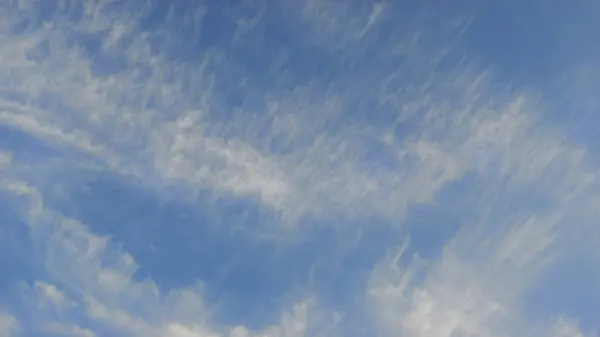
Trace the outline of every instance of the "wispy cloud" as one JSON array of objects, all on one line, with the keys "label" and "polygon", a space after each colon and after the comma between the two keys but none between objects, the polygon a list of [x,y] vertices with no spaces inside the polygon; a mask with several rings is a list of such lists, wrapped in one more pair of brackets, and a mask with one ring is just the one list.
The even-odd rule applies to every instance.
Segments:
[{"label": "wispy cloud", "polygon": [[62,311],[74,305],[74,302],[71,300],[62,292],[55,286],[44,282],[36,281],[34,284],[34,288],[37,293],[38,303],[38,309],[42,309],[42,308],[47,306],[51,306],[56,310]]},{"label": "wispy cloud", "polygon": [[[72,22],[64,14],[54,13],[52,23],[29,26],[19,34],[7,34],[2,41],[2,54],[11,61],[2,63],[4,73],[10,73],[3,89],[10,94],[3,97],[2,125],[17,129],[39,139],[65,145],[103,160],[114,170],[148,179],[158,177],[163,184],[184,184],[193,190],[205,187],[242,196],[257,195],[264,204],[294,220],[306,213],[324,214],[336,209],[338,213],[376,214],[385,213],[393,217],[404,212],[408,204],[430,198],[446,179],[456,179],[456,172],[432,172],[427,162],[419,163],[421,146],[397,144],[391,147],[377,141],[377,135],[390,130],[343,122],[333,129],[325,127],[351,109],[348,93],[337,90],[323,94],[312,89],[281,95],[277,88],[260,95],[271,98],[260,107],[229,111],[224,106],[228,94],[217,89],[221,82],[231,86],[228,77],[237,76],[236,67],[226,56],[209,51],[200,53],[201,61],[190,64],[179,63],[152,51],[178,41],[167,41],[157,45],[152,43],[157,33],[142,32],[137,26],[141,16],[103,10],[110,2],[85,6],[89,19]],[[85,40],[98,34],[105,37],[98,52],[111,63],[127,65],[114,74],[99,74],[93,60],[85,53]],[[417,156],[416,166],[398,172],[374,164],[365,166],[364,157],[375,151],[390,152],[396,167],[414,152]],[[442,104],[424,92],[412,105],[431,106]],[[4,29],[10,30],[19,24],[10,10],[3,20]],[[233,116],[225,123],[220,123],[221,115]],[[365,145],[365,139],[375,139],[375,144]],[[394,71],[399,77],[407,66]],[[27,97],[25,102],[8,97]],[[73,44],[72,39],[81,39],[81,44]],[[419,184],[437,180],[427,186]],[[43,74],[44,80],[35,79]],[[432,175],[442,175],[436,180]]]},{"label": "wispy cloud", "polygon": [[[43,196],[34,188],[21,181],[3,182],[1,188],[28,198],[22,206],[22,214],[27,219],[36,251],[44,257],[45,267],[50,277],[62,287],[37,280],[34,285],[35,299],[31,314],[35,322],[46,322],[37,326],[27,327],[28,331],[42,331],[75,336],[95,336],[90,328],[79,326],[76,321],[70,321],[68,311],[78,311],[93,322],[102,323],[109,332],[138,336],[226,336],[230,334],[237,336],[254,336],[252,330],[242,326],[227,328],[215,326],[209,321],[211,315],[204,302],[201,287],[180,289],[162,294],[153,281],[136,281],[133,276],[138,267],[132,256],[113,247],[107,238],[95,235],[84,225],[73,219],[66,218],[44,207]],[[284,314],[280,325],[273,325],[256,334],[276,337],[283,336],[305,336],[309,330],[315,328],[314,323],[323,324],[311,313],[315,304],[313,300],[306,300],[298,303],[289,314]],[[1,327],[6,331],[17,324],[11,316],[3,316]],[[48,313],[47,309],[63,312],[58,316]],[[22,186],[19,190],[12,186]]]},{"label": "wispy cloud", "polygon": [[80,327],[76,325],[66,325],[58,323],[53,323],[47,326],[42,329],[44,332],[53,334],[61,336],[82,337],[93,337],[97,336],[92,330],[86,329]]},{"label": "wispy cloud", "polygon": [[[585,149],[568,143],[557,129],[534,122],[536,104],[524,104],[520,97],[502,114],[495,114],[496,117],[474,125],[476,131],[459,146],[457,151],[445,151],[448,156],[468,166],[468,170],[480,177],[472,188],[477,195],[468,213],[473,214],[443,249],[439,259],[424,259],[419,256],[419,246],[411,249],[408,241],[399,247],[373,271],[367,293],[373,306],[373,314],[385,335],[404,334],[414,336],[547,336],[585,336],[573,322],[559,316],[542,322],[531,321],[523,300],[548,270],[560,259],[581,260],[594,250],[585,236],[597,237],[597,230],[589,221],[595,217],[596,207],[589,203],[590,197],[597,193],[597,171],[585,158]],[[584,250],[573,249],[574,245],[587,246]],[[552,206],[539,208],[540,201]],[[564,277],[580,277],[576,274]]]},{"label": "wispy cloud", "polygon": [[17,329],[19,325],[17,320],[11,315],[7,314],[3,312],[0,312],[0,336],[5,337],[10,337]]},{"label": "wispy cloud", "polygon": [[519,329],[523,324],[517,302],[540,268],[546,263],[544,256],[553,240],[551,228],[555,220],[530,218],[511,225],[515,230],[502,237],[457,237],[445,249],[439,261],[428,263],[409,257],[414,262],[402,268],[398,263],[401,255],[385,261],[374,273],[369,292],[375,304],[376,317],[381,320],[382,328],[388,335],[405,334],[417,336],[451,336],[456,334],[467,336],[499,336],[526,335],[534,329]]},{"label": "wispy cloud", "polygon": [[[274,224],[259,223],[245,226],[259,237],[265,229],[302,236],[317,224],[361,234],[384,227],[399,247],[376,266],[360,265],[369,280],[346,297],[361,299],[341,311],[369,312],[364,321],[374,321],[373,333],[383,336],[543,336],[572,337],[586,335],[575,320],[550,312],[540,319],[528,311],[526,297],[539,280],[560,261],[598,260],[592,252],[600,233],[594,223],[597,211],[598,171],[583,142],[573,142],[561,128],[548,122],[543,112],[554,103],[542,95],[496,83],[493,72],[475,63],[456,46],[471,22],[468,14],[432,19],[441,8],[408,9],[395,16],[398,5],[392,2],[346,4],[317,0],[252,6],[252,16],[234,14],[245,9],[234,6],[223,11],[223,22],[233,31],[202,35],[214,24],[207,15],[219,6],[157,8],[159,4],[105,1],[74,1],[44,11],[28,0],[0,4],[0,131],[62,150],[51,156],[64,169],[76,163],[88,163],[150,189],[150,194],[174,193],[176,201],[197,201],[200,194],[211,194],[211,200],[197,207],[218,208],[220,197],[255,202],[259,210],[274,214]],[[96,234],[87,223],[55,207],[48,185],[62,185],[69,181],[42,181],[50,166],[42,156],[33,163],[22,158],[35,155],[35,147],[0,144],[0,190],[14,200],[17,222],[26,224],[38,269],[31,284],[19,286],[26,315],[7,304],[9,314],[0,314],[0,335],[8,336],[19,327],[26,333],[78,336],[122,335],[133,336],[290,337],[339,335],[348,322],[321,303],[314,288],[261,327],[223,323],[215,317],[204,283],[165,290],[153,279],[140,280],[137,258],[114,237]],[[443,208],[445,192],[458,184],[466,185],[450,199],[465,199],[458,230],[443,240],[440,255],[420,256],[425,249],[410,241],[417,229],[409,217],[416,206],[432,210]],[[271,26],[295,39],[299,46],[288,44],[265,32]],[[334,242],[354,246],[345,236],[342,230]],[[432,223],[433,233],[444,232],[444,224]],[[348,269],[360,268],[344,260]]]}]

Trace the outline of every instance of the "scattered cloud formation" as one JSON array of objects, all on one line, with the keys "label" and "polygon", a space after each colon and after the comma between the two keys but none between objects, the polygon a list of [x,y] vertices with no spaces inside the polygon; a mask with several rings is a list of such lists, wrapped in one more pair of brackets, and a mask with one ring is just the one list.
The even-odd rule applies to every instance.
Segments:
[{"label": "scattered cloud formation", "polygon": [[[41,2],[19,0],[0,2],[0,245],[0,284],[0,336],[312,337],[329,336],[501,337],[516,336],[592,337],[600,304],[597,243],[600,232],[595,224],[599,186],[594,134],[575,137],[568,119],[556,117],[580,106],[591,111],[600,107],[593,91],[594,71],[581,75],[581,56],[555,76],[560,85],[545,86],[510,74],[516,65],[489,51],[482,33],[501,34],[492,29],[491,5],[414,3],[409,2],[255,1],[191,3],[123,0]],[[545,14],[542,4],[510,4],[514,19],[533,8]],[[598,61],[592,52],[584,69],[595,69]],[[519,37],[535,42],[546,37],[529,33]],[[582,0],[577,9],[596,8]],[[535,61],[522,58],[523,69]],[[565,5],[550,3],[548,12]]]}]

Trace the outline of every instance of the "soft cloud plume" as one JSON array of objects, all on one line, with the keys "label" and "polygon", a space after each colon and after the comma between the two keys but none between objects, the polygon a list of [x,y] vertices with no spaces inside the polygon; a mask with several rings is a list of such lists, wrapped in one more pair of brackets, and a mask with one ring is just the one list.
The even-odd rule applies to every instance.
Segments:
[{"label": "soft cloud plume", "polygon": [[[600,232],[594,222],[597,216],[598,171],[583,142],[573,142],[565,131],[549,122],[544,113],[554,103],[541,94],[498,83],[492,71],[471,61],[458,45],[472,21],[468,12],[445,16],[449,8],[428,6],[418,9],[391,2],[340,3],[324,0],[247,3],[220,8],[216,3],[191,8],[175,3],[108,1],[63,1],[44,9],[35,0],[0,3],[0,136],[10,145],[0,144],[0,191],[11,200],[11,220],[26,226],[36,265],[34,280],[19,288],[28,314],[0,314],[0,337],[16,331],[72,336],[291,337],[335,336],[344,326],[371,325],[374,335],[429,337],[486,336],[533,336],[580,337],[586,335],[576,320],[541,312],[542,320],[527,312],[526,297],[539,280],[560,261],[597,260],[593,252]],[[220,198],[246,201],[268,216],[241,226],[258,242],[269,231],[316,245],[319,238],[303,237],[318,225],[332,229],[336,238],[323,244],[355,248],[381,231],[395,244],[407,242],[374,267],[365,259],[330,258],[348,269],[349,278],[369,274],[367,283],[355,282],[346,297],[366,299],[369,314],[360,322],[347,322],[331,308],[324,308],[314,288],[258,326],[218,321],[204,283],[166,289],[151,277],[140,280],[138,258],[114,236],[96,234],[87,222],[61,208],[52,191],[80,184],[69,169],[77,165],[94,168],[93,173],[107,172],[162,198],[219,213]],[[444,224],[430,223],[432,236],[445,232],[439,253],[419,254],[428,249],[411,242],[417,229],[411,218],[417,208],[433,211],[445,207],[445,199],[465,199],[457,231],[449,234]],[[347,301],[342,311],[364,313],[362,300]],[[458,185],[463,189],[449,198],[445,193]],[[214,29],[214,20],[228,29]],[[327,246],[322,255],[339,249]],[[351,231],[354,241],[343,236]]]},{"label": "soft cloud plume", "polygon": [[68,325],[57,323],[52,323],[42,328],[43,332],[49,333],[60,336],[81,337],[93,337],[98,336],[94,332],[88,329],[82,328],[76,325]]},{"label": "soft cloud plume", "polygon": [[13,316],[3,312],[0,312],[0,336],[5,337],[11,337],[16,330],[18,329],[19,325],[17,320]]},{"label": "soft cloud plume", "polygon": [[[23,182],[15,181],[5,182],[0,187],[5,190],[28,197],[21,212],[27,220],[33,237],[35,249],[45,257],[45,266],[53,279],[73,296],[68,295],[54,285],[37,280],[34,285],[36,309],[42,316],[45,309],[64,311],[77,306],[83,308],[85,317],[106,326],[108,330],[135,336],[222,336],[222,328],[212,326],[209,322],[210,314],[205,307],[201,288],[179,289],[163,295],[152,281],[139,282],[134,279],[134,273],[138,267],[131,255],[115,250],[107,238],[94,235],[82,224],[45,208],[43,198],[39,191]],[[290,314],[283,314],[281,324],[268,327],[262,332],[254,332],[242,326],[232,327],[230,334],[247,334],[261,336],[284,337],[307,336],[309,329],[315,328],[311,316],[315,303],[312,299],[297,303]],[[93,330],[68,321],[55,321],[32,328],[52,333],[71,336],[96,336]],[[16,327],[16,319],[5,315],[1,320],[3,332]],[[52,316],[41,317],[36,320],[51,320]],[[10,186],[24,186],[18,190]]]},{"label": "soft cloud plume", "polygon": [[[403,216],[409,204],[429,201],[444,182],[456,179],[462,170],[458,167],[438,167],[425,160],[438,160],[430,155],[425,159],[419,152],[424,150],[423,143],[391,144],[376,140],[380,135],[394,130],[374,128],[340,120],[352,106],[352,92],[342,88],[323,93],[316,87],[299,88],[290,94],[275,87],[259,95],[243,86],[235,90],[246,90],[251,99],[268,99],[255,107],[227,108],[228,92],[217,89],[223,85],[232,86],[231,78],[237,78],[242,70],[225,54],[206,51],[199,53],[200,61],[189,64],[174,61],[165,54],[150,52],[179,42],[176,37],[154,44],[162,32],[142,31],[139,26],[148,8],[133,13],[108,10],[112,2],[101,2],[83,5],[82,20],[69,21],[69,9],[51,12],[52,24],[29,25],[18,34],[6,34],[2,40],[2,54],[11,61],[0,64],[4,73],[10,73],[4,86],[12,94],[2,97],[1,125],[19,130],[33,137],[77,150],[102,161],[109,169],[162,185],[175,185],[193,191],[209,188],[218,193],[258,197],[261,202],[284,216],[291,224],[306,215],[328,216],[332,212],[352,217],[380,214],[391,217]],[[97,52],[112,63],[125,65],[113,74],[99,74],[92,55],[72,40],[90,38],[98,33],[105,42]],[[388,153],[395,166],[401,166],[408,158],[416,154],[416,165],[396,170],[377,165],[365,165],[364,158],[379,150]],[[436,107],[447,103],[434,97],[439,89],[424,86],[419,96],[406,98],[404,106]],[[371,8],[345,8],[349,17],[369,16],[358,30],[373,26],[381,13],[381,3]],[[316,2],[301,10],[303,20],[326,22],[316,14],[340,15],[339,10],[314,9],[334,5]],[[2,22],[8,32],[21,22],[13,13],[25,10],[13,8],[6,13]],[[398,66],[389,77],[399,76],[413,65],[409,63]],[[342,26],[326,30],[354,39]],[[453,92],[453,79],[439,78]],[[374,100],[384,92],[367,93],[366,100]],[[445,114],[460,113],[461,107],[455,107]],[[404,95],[400,87],[393,90],[395,95]],[[30,97],[25,102],[8,97]],[[47,95],[55,104],[45,104]],[[226,121],[221,121],[226,114],[232,117]]]},{"label": "soft cloud plume", "polygon": [[373,273],[369,293],[374,302],[376,316],[381,322],[382,330],[391,336],[399,333],[417,336],[509,336],[528,332],[511,330],[521,324],[516,302],[530,284],[544,261],[544,253],[553,240],[552,233],[545,228],[552,227],[554,220],[529,218],[510,226],[517,230],[502,237],[481,237],[476,240],[459,236],[444,250],[439,261],[428,264],[421,260],[408,257],[412,262],[406,267],[401,267],[398,262],[404,252],[385,262]]}]

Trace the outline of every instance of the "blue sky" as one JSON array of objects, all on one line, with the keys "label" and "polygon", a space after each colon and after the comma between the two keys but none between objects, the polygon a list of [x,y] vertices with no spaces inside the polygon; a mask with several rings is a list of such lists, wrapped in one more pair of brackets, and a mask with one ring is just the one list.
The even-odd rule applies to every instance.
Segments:
[{"label": "blue sky", "polygon": [[599,261],[600,139],[597,134],[600,83],[599,2],[591,0],[557,1],[412,1],[246,0],[242,1],[0,0],[0,336],[299,337],[345,336],[414,337],[597,336],[600,307]]}]

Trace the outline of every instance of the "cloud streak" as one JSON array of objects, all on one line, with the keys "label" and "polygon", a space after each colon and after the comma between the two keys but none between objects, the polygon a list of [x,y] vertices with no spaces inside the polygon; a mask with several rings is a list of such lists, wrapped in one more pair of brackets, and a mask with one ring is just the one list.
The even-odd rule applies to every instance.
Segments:
[{"label": "cloud streak", "polygon": [[[223,328],[213,327],[208,321],[210,313],[205,307],[201,287],[192,287],[162,294],[153,281],[136,281],[133,276],[138,267],[131,255],[117,250],[111,246],[108,238],[92,234],[86,226],[73,219],[66,218],[44,207],[44,201],[39,191],[21,181],[3,181],[1,188],[26,198],[21,211],[27,221],[37,253],[44,257],[44,265],[50,278],[62,287],[37,280],[34,285],[35,300],[32,309],[33,319],[38,320],[39,326],[27,327],[27,332],[35,332],[37,327],[42,332],[76,336],[95,336],[94,332],[88,328],[78,326],[76,322],[68,320],[74,310],[82,310],[87,319],[104,325],[105,332],[138,336],[252,336],[251,330],[242,326],[235,326],[222,332]],[[265,336],[305,336],[312,321],[311,312],[315,301],[307,300],[298,303],[289,314],[284,314],[280,325],[273,325],[264,331]],[[16,320],[10,316],[2,316],[2,332],[16,327]]]},{"label": "cloud streak", "polygon": [[[316,0],[300,3],[189,7],[177,4],[161,8],[158,2],[72,1],[42,11],[35,2],[15,1],[0,5],[0,132],[21,140],[0,144],[0,191],[16,204],[16,222],[25,224],[36,262],[35,278],[17,287],[27,314],[19,315],[18,306],[7,305],[9,314],[0,314],[0,337],[16,331],[63,336],[132,336],[289,337],[350,335],[348,326],[373,324],[371,333],[378,336],[452,337],[461,336],[585,336],[588,331],[567,315],[534,311],[526,300],[541,278],[566,261],[598,261],[593,249],[599,232],[595,224],[598,186],[597,169],[584,143],[573,142],[563,130],[549,122],[544,113],[555,103],[539,92],[509,88],[462,50],[460,43],[473,20],[468,14],[446,15],[444,7],[417,9],[388,2],[358,5]],[[211,285],[202,283],[166,290],[155,279],[140,279],[137,257],[115,237],[95,233],[90,225],[56,207],[54,189],[73,190],[72,165],[92,166],[143,188],[146,193],[220,213],[220,200],[228,198],[249,203],[267,216],[252,224],[240,224],[258,243],[266,232],[289,246],[318,241],[312,230],[333,229],[336,244],[348,248],[343,257],[318,257],[360,270],[343,277],[367,280],[350,289],[350,307],[328,307],[314,288],[288,302],[276,317],[257,325],[221,323],[207,294]],[[389,254],[374,265],[345,260],[378,230],[395,239]],[[431,253],[413,240],[424,227],[439,236],[453,220],[461,224]],[[459,208],[461,219],[444,219],[421,225],[415,215],[418,209],[443,212],[445,206]],[[45,182],[54,167],[70,176]],[[48,154],[30,144],[48,146],[58,151]],[[210,16],[223,19],[218,30]],[[395,12],[407,20],[393,19]],[[585,274],[577,269],[572,278]]]},{"label": "cloud streak", "polygon": [[[279,89],[265,95],[273,97],[264,107],[236,112],[225,124],[214,121],[229,113],[223,110],[223,103],[227,99],[227,92],[220,92],[216,87],[239,72],[227,57],[210,51],[201,53],[200,70],[191,70],[192,65],[177,63],[162,54],[151,54],[152,49],[167,47],[171,41],[153,46],[153,32],[137,33],[136,18],[117,13],[97,14],[110,3],[100,3],[84,10],[91,19],[72,24],[61,12],[55,13],[51,24],[31,27],[18,35],[7,35],[3,42],[3,53],[10,62],[3,62],[4,71],[13,73],[5,88],[15,96],[38,97],[23,104],[4,99],[5,110],[0,119],[4,126],[18,129],[32,136],[68,146],[103,160],[112,169],[146,179],[157,178],[165,184],[179,183],[196,189],[206,187],[237,195],[257,195],[263,203],[293,220],[305,213],[323,215],[330,210],[376,214],[383,212],[393,216],[403,213],[411,200],[397,190],[418,189],[406,185],[409,180],[435,180],[412,171],[398,173],[378,167],[365,167],[362,158],[372,151],[392,152],[392,159],[399,165],[408,151],[411,156],[422,149],[409,144],[390,147],[377,143],[367,147],[360,143],[386,130],[369,128],[343,122],[334,129],[325,130],[325,126],[340,117],[350,108],[346,93],[337,89],[322,96],[313,89],[295,91],[290,95],[276,95]],[[80,46],[69,41],[81,34],[85,36],[91,32],[106,36],[99,51],[106,58],[122,58],[127,67],[112,76],[96,75],[94,63]],[[441,185],[434,183],[426,189],[421,184],[415,203],[430,198]],[[413,104],[436,105],[442,102],[429,102],[423,95]],[[279,155],[268,153],[275,144],[286,152]],[[18,25],[8,17],[4,19],[5,30]],[[39,106],[48,99],[58,102],[52,108]],[[442,173],[442,179],[455,179],[454,172]],[[122,45],[113,50],[115,36],[119,36]],[[44,73],[44,81],[29,79]],[[32,59],[31,54],[43,53],[45,57]],[[270,110],[269,114],[261,113],[260,108]],[[134,41],[126,37],[137,35]],[[238,133],[237,124],[244,128]]]}]

